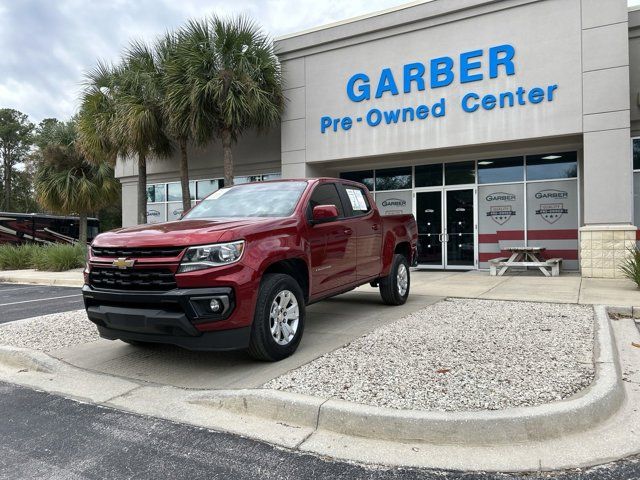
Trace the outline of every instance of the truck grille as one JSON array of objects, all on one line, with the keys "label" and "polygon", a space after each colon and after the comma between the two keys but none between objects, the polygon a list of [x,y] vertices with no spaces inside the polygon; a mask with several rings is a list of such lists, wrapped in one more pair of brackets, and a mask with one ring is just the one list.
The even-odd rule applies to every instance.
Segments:
[{"label": "truck grille", "polygon": [[134,258],[169,257],[177,257],[184,249],[184,247],[166,247],[144,248],[121,248],[99,247],[92,247],[93,255],[100,257],[108,257],[117,258],[121,257]]},{"label": "truck grille", "polygon": [[177,287],[174,275],[169,269],[143,269],[121,270],[112,268],[96,267],[92,267],[89,276],[89,283],[92,287],[100,289],[110,289],[140,291],[165,291],[173,289]]}]

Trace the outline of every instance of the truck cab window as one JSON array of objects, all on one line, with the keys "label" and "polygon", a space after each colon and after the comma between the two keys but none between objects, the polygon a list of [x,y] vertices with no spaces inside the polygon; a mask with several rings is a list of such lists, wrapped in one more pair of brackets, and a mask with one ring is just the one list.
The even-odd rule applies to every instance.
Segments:
[{"label": "truck cab window", "polygon": [[337,209],[340,217],[344,217],[344,209],[335,184],[329,183],[317,185],[309,201],[309,217],[314,207],[320,205],[334,205]]},{"label": "truck cab window", "polygon": [[344,185],[344,190],[349,201],[350,212],[351,210],[350,216],[357,216],[365,214],[370,211],[371,207],[368,200],[365,192],[361,188],[349,186]]}]

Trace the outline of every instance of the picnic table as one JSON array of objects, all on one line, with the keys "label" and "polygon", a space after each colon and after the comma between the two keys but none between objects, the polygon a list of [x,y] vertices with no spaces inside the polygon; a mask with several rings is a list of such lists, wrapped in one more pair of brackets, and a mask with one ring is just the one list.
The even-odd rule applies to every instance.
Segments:
[{"label": "picnic table", "polygon": [[545,259],[540,256],[545,251],[544,247],[524,247],[511,247],[506,249],[511,252],[510,258],[504,257],[497,258],[489,260],[490,266],[490,275],[495,276],[502,276],[510,267],[536,267],[540,269],[545,276],[558,276],[562,258],[557,258]]}]

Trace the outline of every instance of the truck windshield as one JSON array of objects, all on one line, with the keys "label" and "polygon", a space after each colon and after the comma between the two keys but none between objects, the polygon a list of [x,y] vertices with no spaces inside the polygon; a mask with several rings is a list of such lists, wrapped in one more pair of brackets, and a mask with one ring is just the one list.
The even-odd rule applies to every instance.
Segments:
[{"label": "truck windshield", "polygon": [[183,218],[187,219],[229,217],[282,217],[291,215],[297,203],[307,184],[303,181],[293,181],[289,182],[275,182],[247,184],[220,189],[209,196],[189,211]]}]

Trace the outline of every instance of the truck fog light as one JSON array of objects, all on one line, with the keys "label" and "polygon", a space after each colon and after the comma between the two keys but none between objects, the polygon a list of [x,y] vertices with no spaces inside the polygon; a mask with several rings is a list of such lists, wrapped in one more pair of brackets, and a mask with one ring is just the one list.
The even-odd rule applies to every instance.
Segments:
[{"label": "truck fog light", "polygon": [[223,307],[222,303],[217,299],[212,299],[210,302],[210,309],[213,313],[217,313],[221,311]]}]

